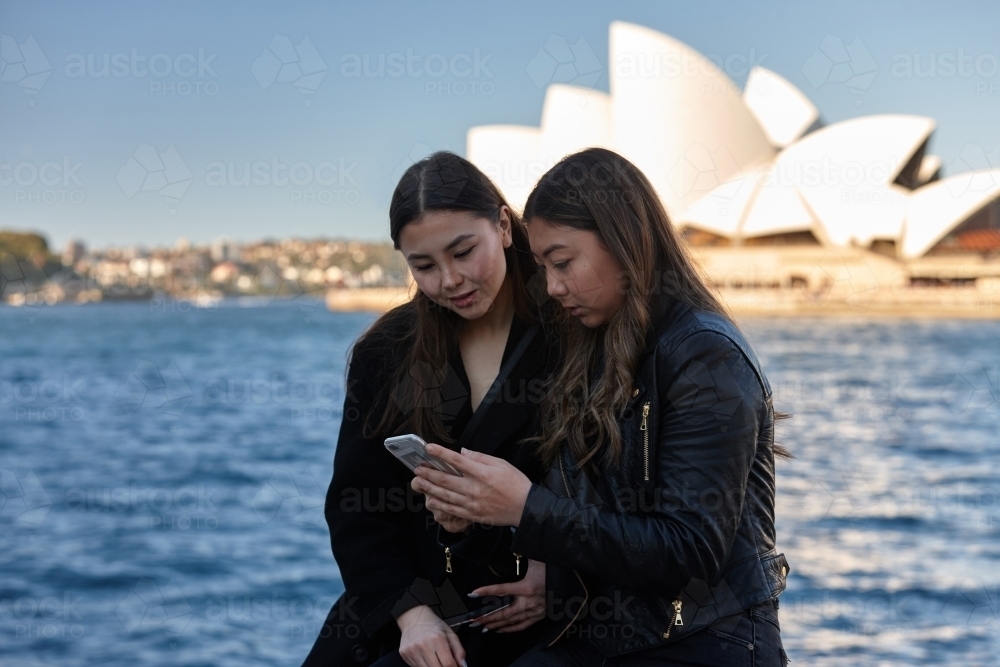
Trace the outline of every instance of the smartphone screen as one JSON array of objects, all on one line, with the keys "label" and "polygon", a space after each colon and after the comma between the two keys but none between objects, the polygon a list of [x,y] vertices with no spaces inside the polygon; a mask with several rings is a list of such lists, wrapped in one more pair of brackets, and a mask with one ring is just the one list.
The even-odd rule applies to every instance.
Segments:
[{"label": "smartphone screen", "polygon": [[461,472],[449,464],[426,453],[425,448],[426,444],[424,440],[415,434],[409,434],[385,439],[385,447],[412,471],[419,465],[423,464],[445,473],[462,476]]}]

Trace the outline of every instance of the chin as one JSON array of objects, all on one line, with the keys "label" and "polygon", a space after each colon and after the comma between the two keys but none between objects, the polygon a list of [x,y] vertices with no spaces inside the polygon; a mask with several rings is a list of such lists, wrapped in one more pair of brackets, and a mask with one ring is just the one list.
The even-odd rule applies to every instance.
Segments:
[{"label": "chin", "polygon": [[443,305],[457,314],[464,319],[469,320],[475,320],[485,315],[489,308],[489,304],[484,304],[479,300],[478,300],[467,308],[458,308],[449,303]]},{"label": "chin", "polygon": [[604,324],[605,322],[603,317],[596,313],[590,312],[578,319],[586,328],[597,328]]}]

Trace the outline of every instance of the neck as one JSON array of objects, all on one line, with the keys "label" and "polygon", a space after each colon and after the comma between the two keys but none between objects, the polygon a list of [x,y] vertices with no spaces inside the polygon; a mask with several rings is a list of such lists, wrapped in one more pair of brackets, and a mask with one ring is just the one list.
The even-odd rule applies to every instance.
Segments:
[{"label": "neck", "polygon": [[509,278],[506,278],[490,308],[483,316],[465,323],[463,330],[464,334],[487,333],[492,334],[505,333],[509,330],[514,314],[514,303],[512,290]]}]

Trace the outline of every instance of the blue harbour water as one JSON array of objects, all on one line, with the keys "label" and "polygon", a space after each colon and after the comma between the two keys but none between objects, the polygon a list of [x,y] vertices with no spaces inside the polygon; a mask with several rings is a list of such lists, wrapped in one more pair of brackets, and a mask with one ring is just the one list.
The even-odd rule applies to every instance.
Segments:
[{"label": "blue harbour water", "polygon": [[[199,310],[185,303],[104,304],[82,307],[0,308],[0,463],[3,498],[0,529],[0,665],[298,665],[308,651],[330,605],[342,589],[322,514],[343,400],[345,354],[372,315],[334,314],[312,301],[268,304],[229,302]],[[779,465],[778,532],[793,571],[780,607],[784,641],[794,665],[996,665],[1000,654],[1000,344],[1000,323],[872,319],[751,319],[743,322],[769,377],[778,408],[795,415],[780,425],[779,438],[798,458]]]}]

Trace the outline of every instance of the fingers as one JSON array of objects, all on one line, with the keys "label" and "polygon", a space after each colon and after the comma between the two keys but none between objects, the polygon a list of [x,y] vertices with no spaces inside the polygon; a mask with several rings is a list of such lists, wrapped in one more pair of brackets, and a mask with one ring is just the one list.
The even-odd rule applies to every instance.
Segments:
[{"label": "fingers", "polygon": [[400,655],[410,667],[462,667],[465,657],[465,653],[458,638],[449,629],[449,633],[442,632],[425,638],[418,643],[410,646],[404,651],[400,649]]},{"label": "fingers", "polygon": [[443,446],[431,443],[425,449],[427,454],[450,464],[464,474],[474,474],[482,464],[468,456],[461,454]]},{"label": "fingers", "polygon": [[525,596],[519,598],[518,609],[495,621],[490,621],[491,629],[503,632],[509,631],[527,621],[534,622],[544,617],[546,612],[545,600],[544,596]]},{"label": "fingers", "polygon": [[449,628],[446,633],[447,640],[450,648],[450,653],[457,667],[464,666],[466,656],[464,648],[461,643],[456,634]]},{"label": "fingers", "polygon": [[414,470],[415,477],[411,485],[414,490],[421,490],[417,487],[430,485],[436,488],[448,490],[456,492],[461,492],[468,488],[470,472],[467,477],[460,477],[439,471],[428,466],[421,465]]},{"label": "fingers", "polygon": [[515,595],[523,593],[521,585],[521,581],[513,582],[489,585],[483,586],[473,590],[471,596],[478,597],[494,596],[501,597],[505,595]]},{"label": "fingers", "polygon": [[545,598],[540,596],[519,596],[511,606],[493,615],[484,617],[481,623],[492,630],[504,632],[511,631],[526,621],[534,622],[545,616]]},{"label": "fingers", "polygon": [[461,452],[461,456],[465,457],[483,465],[497,465],[507,462],[503,459],[496,457],[490,455],[465,448],[462,448]]},{"label": "fingers", "polygon": [[477,521],[477,517],[463,507],[456,505],[452,505],[446,502],[438,500],[429,496],[424,505],[431,511],[440,511],[471,522]]},{"label": "fingers", "polygon": [[514,620],[520,620],[527,610],[525,598],[522,596],[517,596],[511,605],[507,607],[475,619],[476,622],[490,629],[496,629],[507,625]]},{"label": "fingers", "polygon": [[452,504],[462,504],[466,499],[465,495],[439,486],[433,485],[426,480],[421,479],[418,484],[418,479],[414,477],[414,481],[411,484],[413,489],[424,494],[427,498],[432,498]]}]

